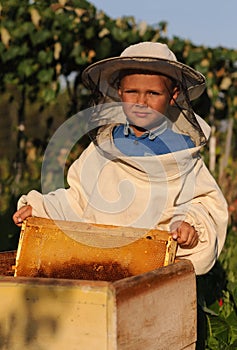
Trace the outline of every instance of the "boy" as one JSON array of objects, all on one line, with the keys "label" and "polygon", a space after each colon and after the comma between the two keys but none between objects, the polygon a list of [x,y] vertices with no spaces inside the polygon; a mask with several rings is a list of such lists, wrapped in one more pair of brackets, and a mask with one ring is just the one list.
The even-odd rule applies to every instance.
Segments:
[{"label": "boy", "polygon": [[227,208],[226,203],[216,183],[206,168],[199,154],[200,148],[206,143],[208,135],[208,125],[192,112],[190,100],[198,97],[205,88],[205,78],[193,69],[177,61],[175,56],[165,44],[145,42],[128,47],[119,57],[108,59],[91,65],[83,73],[84,83],[94,91],[98,90],[101,96],[118,104],[113,115],[117,115],[116,123],[110,121],[111,109],[105,106],[100,113],[95,107],[98,120],[106,114],[108,125],[99,128],[95,139],[83,153],[80,158],[73,163],[68,173],[69,189],[59,189],[46,195],[33,191],[20,199],[18,211],[12,217],[17,226],[27,217],[32,215],[67,220],[83,221],[117,225],[151,228],[157,227],[170,231],[179,244],[177,257],[191,259],[197,274],[203,274],[209,271],[215,262],[224,244],[227,222]]}]

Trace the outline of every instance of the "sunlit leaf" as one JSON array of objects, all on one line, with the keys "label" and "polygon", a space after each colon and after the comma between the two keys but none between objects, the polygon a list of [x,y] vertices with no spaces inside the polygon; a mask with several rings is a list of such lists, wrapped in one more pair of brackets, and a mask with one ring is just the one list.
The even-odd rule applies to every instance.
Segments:
[{"label": "sunlit leaf", "polygon": [[81,8],[75,8],[74,10],[78,17],[81,17],[85,12],[86,14],[86,10]]},{"label": "sunlit leaf", "polygon": [[60,57],[60,55],[62,48],[62,46],[60,42],[56,42],[54,45],[54,57],[57,61]]},{"label": "sunlit leaf", "polygon": [[1,39],[3,43],[6,47],[8,47],[11,39],[11,35],[10,34],[6,28],[2,27],[1,30]]},{"label": "sunlit leaf", "polygon": [[58,0],[58,1],[63,7],[67,2],[67,0]]},{"label": "sunlit leaf", "polygon": [[104,28],[98,33],[98,37],[101,38],[102,38],[110,33],[111,32],[107,29],[109,28]]},{"label": "sunlit leaf", "polygon": [[31,18],[32,22],[36,28],[39,28],[40,20],[41,20],[41,16],[36,8],[30,8],[30,10]]}]

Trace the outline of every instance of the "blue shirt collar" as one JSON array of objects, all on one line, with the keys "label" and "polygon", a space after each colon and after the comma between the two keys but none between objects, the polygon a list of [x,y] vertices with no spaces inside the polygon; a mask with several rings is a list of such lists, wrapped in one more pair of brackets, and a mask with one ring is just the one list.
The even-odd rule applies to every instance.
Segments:
[{"label": "blue shirt collar", "polygon": [[[141,137],[143,138],[149,136],[147,137],[151,140],[155,140],[154,139],[161,134],[168,128],[167,121],[165,118],[162,118],[159,124],[156,128],[149,130],[145,131],[143,135]],[[124,126],[124,136],[128,136],[130,132],[130,134],[135,135],[135,134],[131,126],[130,126],[128,121],[126,121],[126,123]]]}]

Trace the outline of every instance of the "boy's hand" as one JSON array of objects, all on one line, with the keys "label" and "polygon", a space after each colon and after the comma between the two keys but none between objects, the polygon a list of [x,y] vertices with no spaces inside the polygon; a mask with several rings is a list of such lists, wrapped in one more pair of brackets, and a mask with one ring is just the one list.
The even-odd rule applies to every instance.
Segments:
[{"label": "boy's hand", "polygon": [[192,226],[188,223],[184,221],[177,221],[172,224],[171,233],[173,237],[177,242],[180,246],[182,248],[191,249],[195,247],[198,243],[198,234],[194,227]]},{"label": "boy's hand", "polygon": [[23,220],[27,218],[28,217],[32,216],[32,207],[29,205],[27,205],[22,207],[17,211],[15,212],[13,216],[13,220],[16,225],[20,227],[22,224]]}]

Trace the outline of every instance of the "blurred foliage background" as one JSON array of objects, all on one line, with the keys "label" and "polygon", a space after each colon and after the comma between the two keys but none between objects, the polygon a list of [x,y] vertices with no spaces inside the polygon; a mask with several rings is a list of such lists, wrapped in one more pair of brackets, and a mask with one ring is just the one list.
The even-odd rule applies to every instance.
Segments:
[{"label": "blurred foliage background", "polygon": [[[81,73],[87,65],[104,58],[119,55],[123,49],[129,45],[142,41],[158,41],[166,43],[175,53],[178,60],[191,66],[203,73],[207,78],[207,90],[193,105],[195,111],[205,119],[211,127],[212,132],[210,140],[203,154],[204,159],[223,191],[229,205],[230,220],[226,245],[217,264],[209,274],[197,280],[201,297],[200,304],[205,313],[202,320],[206,325],[200,332],[199,348],[214,349],[237,349],[237,261],[236,228],[237,218],[237,145],[236,141],[237,133],[236,127],[237,115],[237,50],[231,50],[223,47],[211,48],[195,45],[191,42],[177,37],[171,39],[166,37],[167,22],[160,22],[152,26],[142,22],[138,24],[132,16],[112,19],[85,0],[33,0],[0,0],[0,66],[0,191],[0,251],[16,249],[20,230],[13,224],[11,217],[15,210],[17,201],[20,195],[32,189],[40,189],[40,180],[41,164],[47,142],[60,125],[68,118],[89,105],[92,96],[81,83]],[[76,158],[87,144],[87,139],[83,138],[73,151],[67,165]]]}]

